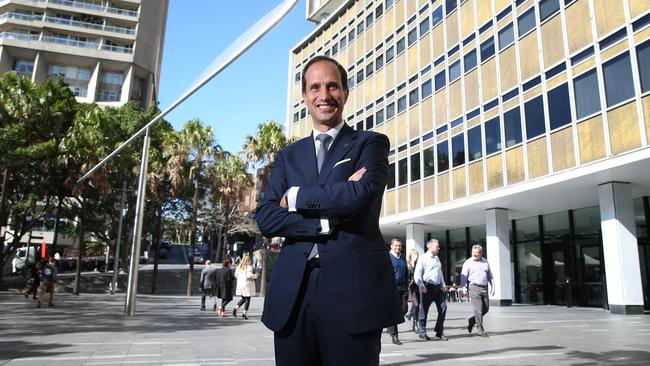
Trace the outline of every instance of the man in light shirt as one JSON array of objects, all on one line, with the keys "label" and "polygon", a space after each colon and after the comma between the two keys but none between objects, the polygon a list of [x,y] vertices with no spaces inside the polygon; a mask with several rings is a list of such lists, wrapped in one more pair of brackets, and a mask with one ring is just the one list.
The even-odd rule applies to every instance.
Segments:
[{"label": "man in light shirt", "polygon": [[464,262],[461,272],[461,288],[463,292],[469,290],[469,295],[473,306],[474,316],[468,319],[468,332],[471,333],[476,324],[479,336],[483,337],[487,337],[483,325],[483,317],[488,311],[489,307],[488,284],[490,284],[490,295],[494,296],[495,292],[494,280],[489,265],[486,259],[482,257],[482,248],[479,244],[472,247],[472,256]]},{"label": "man in light shirt", "polygon": [[439,241],[435,239],[432,239],[427,242],[427,250],[419,259],[415,268],[414,275],[414,279],[420,290],[421,300],[419,318],[419,338],[425,340],[432,340],[426,333],[426,324],[428,311],[432,302],[435,302],[438,313],[438,315],[434,329],[436,338],[446,341],[449,339],[444,335],[444,324],[447,308],[445,296],[446,288],[443,275],[441,262],[438,256],[440,249]]}]

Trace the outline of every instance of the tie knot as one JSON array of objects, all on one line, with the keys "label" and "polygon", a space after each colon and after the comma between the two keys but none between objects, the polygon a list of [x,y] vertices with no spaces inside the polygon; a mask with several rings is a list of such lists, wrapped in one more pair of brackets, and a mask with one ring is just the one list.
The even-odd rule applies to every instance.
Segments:
[{"label": "tie knot", "polygon": [[326,145],[332,138],[333,137],[328,134],[324,133],[322,133],[318,135],[317,134],[316,138],[321,144],[322,145]]}]

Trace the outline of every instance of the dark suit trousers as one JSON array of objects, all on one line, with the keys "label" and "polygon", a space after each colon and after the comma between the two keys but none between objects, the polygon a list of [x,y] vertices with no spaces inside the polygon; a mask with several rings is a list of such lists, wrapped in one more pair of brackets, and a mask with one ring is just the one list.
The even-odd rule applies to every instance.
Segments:
[{"label": "dark suit trousers", "polygon": [[484,333],[483,320],[483,316],[488,312],[489,308],[489,303],[488,290],[487,286],[482,286],[471,283],[468,285],[469,291],[469,295],[471,300],[474,313],[474,316],[468,319],[468,323],[473,326],[476,325],[479,333]]},{"label": "dark suit trousers", "polygon": [[339,328],[329,305],[335,301],[343,300],[327,298],[326,287],[323,283],[324,279],[321,268],[308,269],[305,273],[298,296],[291,315],[285,328],[274,334],[276,366],[305,366],[334,365],[339,366],[378,365],[381,346],[381,329],[367,333],[351,335]]},{"label": "dark suit trousers", "polygon": [[[408,310],[408,300],[409,294],[408,287],[404,286],[398,286],[398,290],[399,296],[401,300],[401,309],[402,315],[406,314]],[[395,336],[398,335],[398,330],[397,325],[392,326],[388,327],[388,331],[391,336]]]},{"label": "dark suit trousers", "polygon": [[426,335],[426,325],[428,312],[431,304],[435,302],[438,314],[434,329],[436,337],[443,335],[444,329],[444,323],[446,315],[447,307],[444,291],[438,286],[430,284],[426,284],[427,293],[420,292],[421,298],[419,320],[420,324],[419,331],[420,335]]}]

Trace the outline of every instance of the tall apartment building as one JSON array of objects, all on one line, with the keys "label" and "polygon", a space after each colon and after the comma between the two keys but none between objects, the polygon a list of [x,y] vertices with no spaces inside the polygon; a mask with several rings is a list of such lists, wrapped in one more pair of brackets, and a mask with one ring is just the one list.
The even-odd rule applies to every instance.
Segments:
[{"label": "tall apartment building", "polygon": [[51,76],[62,76],[80,102],[96,102],[102,105],[118,106],[135,99],[144,107],[155,104],[157,100],[168,0],[2,0],[0,4],[0,73],[12,70],[29,77],[35,82],[41,83]]},{"label": "tall apartment building", "polygon": [[307,16],[319,26],[290,51],[287,133],[298,137],[311,133],[311,121],[301,100],[300,68],[313,56],[323,54],[337,59],[348,71],[350,94],[346,108],[347,123],[359,130],[372,130],[386,134],[390,140],[390,178],[384,197],[380,226],[387,241],[392,236],[404,238],[408,247],[423,250],[427,240],[434,237],[442,243],[441,257],[448,284],[458,284],[461,267],[473,244],[482,244],[497,280],[495,304],[525,303],[602,307],[618,313],[638,313],[649,308],[650,228],[650,2],[645,0],[316,0],[308,1]]}]

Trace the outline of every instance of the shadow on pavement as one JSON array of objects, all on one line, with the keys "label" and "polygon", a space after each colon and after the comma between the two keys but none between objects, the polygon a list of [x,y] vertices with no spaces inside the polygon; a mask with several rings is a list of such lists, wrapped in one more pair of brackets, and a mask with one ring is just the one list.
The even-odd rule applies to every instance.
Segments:
[{"label": "shadow on pavement", "polygon": [[566,354],[567,358],[575,358],[576,363],[572,363],[572,365],[583,365],[604,364],[608,365],[625,364],[643,364],[647,365],[650,361],[650,352],[633,350],[616,350],[601,353],[595,352],[591,352],[571,351]]},{"label": "shadow on pavement", "polygon": [[[396,363],[396,365],[411,365],[432,364],[436,361],[450,360],[462,358],[486,356],[491,356],[504,353],[516,351],[526,351],[530,352],[555,350],[564,349],[564,347],[556,346],[538,346],[536,347],[511,347],[499,349],[485,351],[478,354],[472,352],[466,353],[461,352],[453,353],[418,354],[414,356],[419,358],[418,359]],[[482,361],[476,360],[476,364],[482,364]]]},{"label": "shadow on pavement", "polygon": [[22,341],[4,341],[0,340],[0,361],[5,361],[15,359],[21,359],[37,357],[52,357],[67,354],[69,352],[61,352],[60,350],[68,346],[64,344],[49,344],[37,343]]}]

